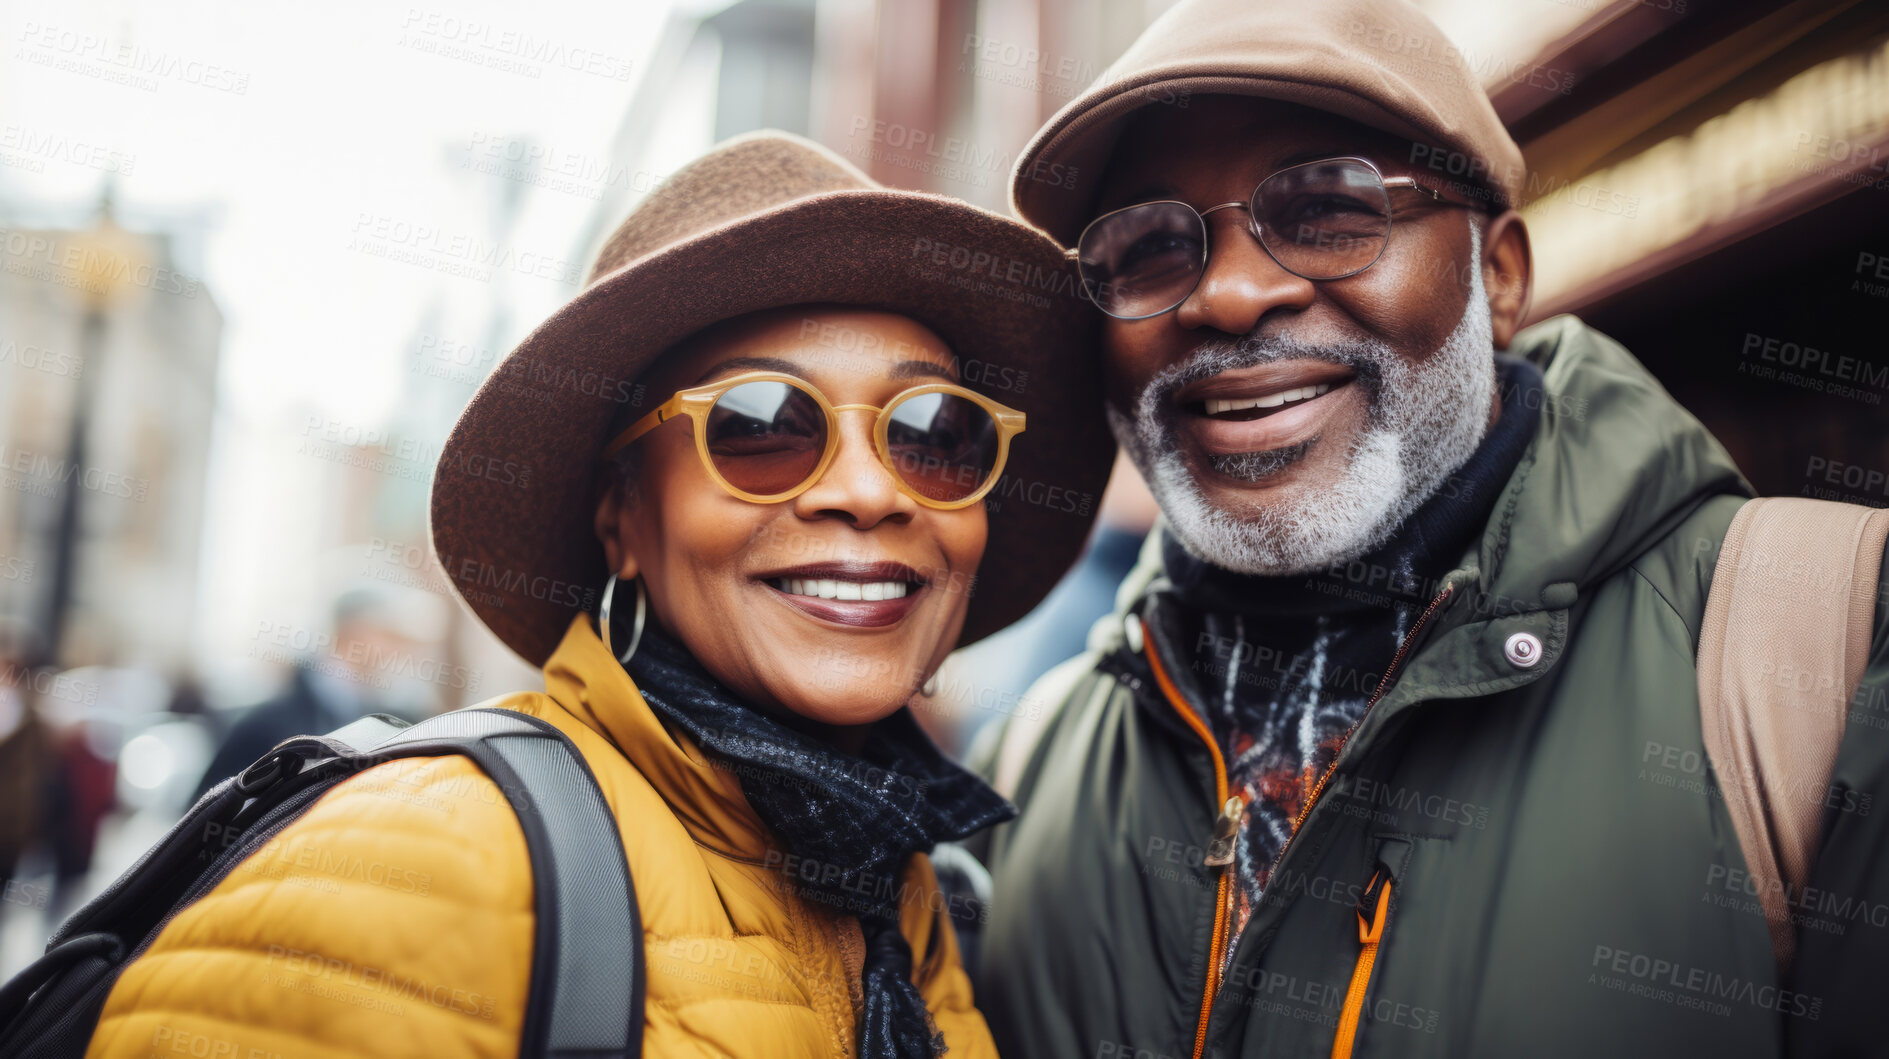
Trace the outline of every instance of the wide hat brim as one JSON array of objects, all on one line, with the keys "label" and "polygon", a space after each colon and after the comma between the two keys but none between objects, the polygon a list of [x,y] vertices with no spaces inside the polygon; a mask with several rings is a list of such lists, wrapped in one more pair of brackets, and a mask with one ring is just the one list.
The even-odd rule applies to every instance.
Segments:
[{"label": "wide hat brim", "polygon": [[1009,219],[943,196],[878,188],[812,194],[661,248],[597,280],[543,323],[500,363],[469,402],[442,449],[433,485],[431,517],[434,546],[449,579],[482,622],[524,659],[542,666],[577,613],[593,610],[609,570],[592,527],[600,453],[628,411],[649,411],[670,395],[640,392],[634,381],[672,344],[712,324],[753,311],[810,303],[831,303],[905,314],[930,327],[952,347],[967,385],[1027,414],[1027,430],[1013,442],[1003,477],[987,499],[990,537],[971,592],[961,646],[1015,622],[1047,594],[1079,555],[1113,462],[1114,444],[1103,419],[1093,313],[1057,249],[1039,234]]}]

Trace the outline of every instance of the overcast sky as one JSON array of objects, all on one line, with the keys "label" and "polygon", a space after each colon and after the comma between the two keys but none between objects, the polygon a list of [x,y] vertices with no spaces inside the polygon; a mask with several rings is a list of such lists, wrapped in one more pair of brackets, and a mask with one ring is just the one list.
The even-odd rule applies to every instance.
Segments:
[{"label": "overcast sky", "polygon": [[[132,229],[184,226],[204,233],[181,266],[200,276],[225,318],[216,439],[205,531],[202,656],[213,680],[255,618],[319,605],[335,588],[297,569],[320,560],[298,549],[320,538],[305,528],[326,498],[290,495],[285,503],[256,503],[257,484],[315,470],[291,454],[292,430],[316,414],[365,430],[390,423],[413,376],[415,338],[431,311],[444,311],[450,341],[480,342],[490,300],[509,304],[508,329],[519,336],[573,295],[585,265],[583,237],[603,181],[635,179],[609,167],[608,150],[671,5],[666,0],[518,5],[451,0],[421,5],[350,0],[329,4],[0,0],[0,224],[83,224],[113,171],[122,220]],[[658,154],[667,168],[705,147],[713,90],[697,83],[663,111],[682,134],[658,130]],[[510,195],[522,211],[510,233],[493,232],[494,205]],[[467,254],[503,262],[496,270],[463,260]],[[459,264],[488,277],[452,275]]]},{"label": "overcast sky", "polygon": [[[226,316],[225,398],[248,413],[276,402],[313,400],[363,418],[380,415],[394,395],[393,344],[407,340],[419,304],[441,285],[430,270],[370,259],[349,243],[382,222],[435,228],[443,238],[487,236],[484,197],[450,172],[471,156],[504,159],[524,136],[580,166],[601,156],[624,111],[645,54],[669,6],[664,0],[600,4],[392,3],[7,2],[0,5],[0,131],[36,142],[65,136],[114,153],[88,166],[54,153],[39,173],[17,165],[0,167],[0,198],[17,205],[90,203],[113,156],[126,162],[120,193],[127,210],[208,210],[214,219],[203,263],[206,283]],[[526,196],[521,252],[567,258],[592,202],[579,194],[539,189]],[[548,281],[515,284],[520,301],[547,311],[571,292]]]}]

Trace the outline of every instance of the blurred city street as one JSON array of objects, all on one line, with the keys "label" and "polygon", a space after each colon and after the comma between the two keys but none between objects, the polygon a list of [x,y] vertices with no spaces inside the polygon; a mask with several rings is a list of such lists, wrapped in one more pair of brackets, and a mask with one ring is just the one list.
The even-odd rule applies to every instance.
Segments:
[{"label": "blurred city street", "polygon": [[[205,789],[292,732],[326,730],[369,712],[419,719],[543,682],[472,616],[434,557],[427,498],[452,423],[498,362],[581,287],[604,236],[669,173],[729,135],[775,127],[816,139],[886,184],[942,193],[1007,213],[1012,164],[1041,125],[1106,69],[1172,0],[635,0],[621,4],[265,5],[12,0],[0,5],[0,827],[0,981],[37,957],[53,927],[137,859]],[[1721,440],[1759,491],[1889,506],[1881,387],[1761,381],[1744,366],[1825,351],[1865,356],[1888,307],[1889,38],[1870,4],[1776,5],[1745,27],[1677,5],[1426,0],[1450,40],[1386,46],[1421,77],[1446,49],[1465,57],[1531,161],[1526,215],[1539,268],[1530,320],[1572,311],[1619,339]],[[1081,651],[1157,516],[1144,485],[1119,463],[1084,560],[1024,622],[953,656],[916,714],[941,745],[960,756],[992,723],[1041,709],[1024,692],[1038,675]],[[548,373],[531,383],[545,413],[621,380]]]}]

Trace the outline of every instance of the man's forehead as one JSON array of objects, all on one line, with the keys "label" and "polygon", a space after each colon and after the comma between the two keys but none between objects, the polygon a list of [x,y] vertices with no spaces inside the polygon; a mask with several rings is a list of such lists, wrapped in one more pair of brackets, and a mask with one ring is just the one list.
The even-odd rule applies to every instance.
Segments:
[{"label": "man's forehead", "polygon": [[1342,155],[1366,157],[1388,173],[1406,169],[1410,148],[1407,140],[1325,111],[1270,99],[1234,96],[1194,96],[1186,108],[1151,104],[1131,119],[1113,150],[1102,181],[1097,213],[1136,201],[1177,194],[1191,186],[1226,178],[1253,182],[1275,170],[1301,162]]}]

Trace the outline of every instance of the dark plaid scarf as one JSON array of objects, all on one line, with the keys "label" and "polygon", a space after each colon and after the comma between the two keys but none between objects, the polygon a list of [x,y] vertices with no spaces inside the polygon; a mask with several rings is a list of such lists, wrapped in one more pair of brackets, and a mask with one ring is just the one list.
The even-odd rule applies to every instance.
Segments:
[{"label": "dark plaid scarf", "polygon": [[1533,365],[1507,356],[1497,358],[1502,413],[1471,457],[1378,548],[1358,559],[1308,574],[1270,577],[1236,574],[1188,554],[1170,535],[1161,542],[1165,579],[1155,584],[1146,614],[1166,658],[1184,660],[1175,676],[1219,739],[1228,769],[1230,792],[1244,796],[1248,808],[1235,844],[1234,938],[1257,906],[1304,803],[1361,717],[1394,654],[1449,572],[1479,538],[1495,503],[1537,430],[1543,378]]},{"label": "dark plaid scarf", "polygon": [[748,706],[712,677],[683,646],[651,624],[626,668],[650,706],[734,769],[749,803],[791,856],[770,857],[795,893],[859,917],[866,949],[862,979],[864,1009],[858,1034],[860,1059],[935,1059],[945,1046],[912,979],[912,953],[898,926],[901,879],[910,856],[1011,818],[1016,810],[978,778],[947,760],[904,708],[873,725],[858,756],[844,752],[812,733],[798,716],[767,714]]}]

